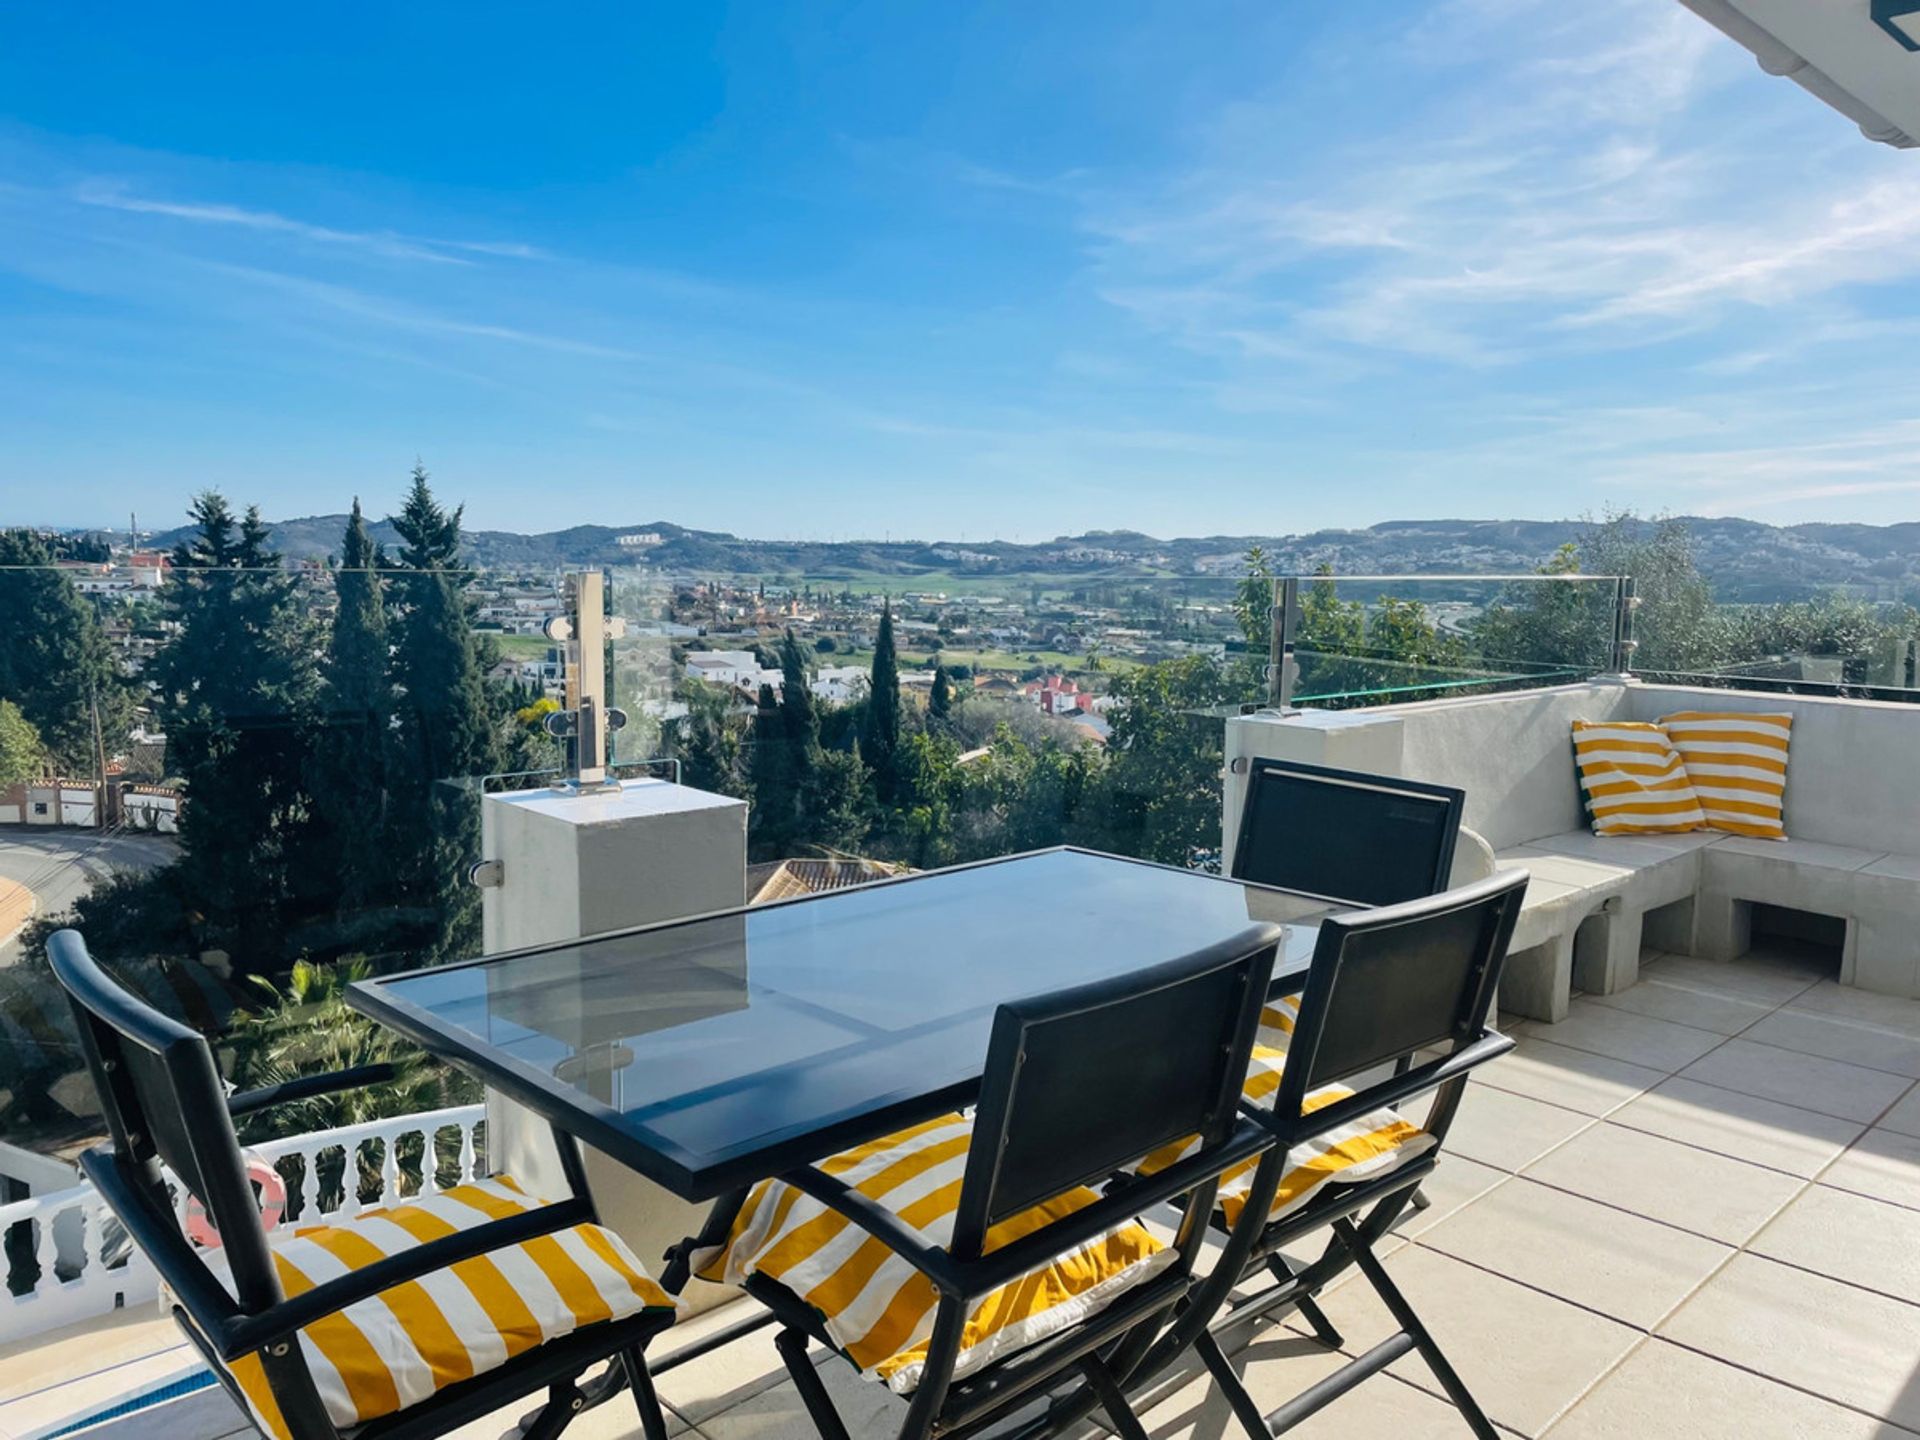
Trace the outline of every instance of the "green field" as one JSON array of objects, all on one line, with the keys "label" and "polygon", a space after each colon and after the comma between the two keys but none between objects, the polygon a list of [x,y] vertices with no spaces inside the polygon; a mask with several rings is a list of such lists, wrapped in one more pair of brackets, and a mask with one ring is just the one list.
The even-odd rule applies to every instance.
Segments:
[{"label": "green field", "polygon": [[[1017,652],[998,649],[975,649],[958,646],[942,648],[936,655],[904,642],[899,649],[899,663],[902,669],[930,668],[934,662],[969,665],[976,671],[1004,671],[1018,673],[1039,665],[1050,670],[1077,675],[1086,672],[1086,655],[1052,650],[1022,651]],[[814,657],[820,665],[872,665],[872,649],[852,650],[842,648],[827,654],[818,654]],[[1140,662],[1118,657],[1102,657],[1103,668],[1109,672],[1135,669]]]},{"label": "green field", "polygon": [[546,657],[550,642],[542,636],[512,635],[492,635],[492,639],[496,643],[503,658],[517,661],[542,660]]}]

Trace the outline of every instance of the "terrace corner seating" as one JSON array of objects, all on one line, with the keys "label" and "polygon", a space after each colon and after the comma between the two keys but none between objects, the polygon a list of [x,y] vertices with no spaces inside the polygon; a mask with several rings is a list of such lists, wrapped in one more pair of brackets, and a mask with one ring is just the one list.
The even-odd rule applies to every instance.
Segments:
[{"label": "terrace corner seating", "polygon": [[[1379,709],[1243,719],[1231,745],[1240,755],[1334,756],[1375,772],[1458,787],[1468,795],[1453,884],[1521,865],[1533,875],[1500,997],[1502,1011],[1551,1022],[1565,1018],[1572,990],[1612,994],[1635,983],[1642,947],[1716,960],[1735,959],[1750,947],[1753,905],[1760,903],[1836,918],[1846,926],[1839,982],[1908,999],[1920,997],[1920,707],[1896,703],[1603,680],[1514,694],[1440,700]],[[1682,709],[1794,715],[1785,799],[1785,842],[1706,831],[1656,836],[1594,836],[1588,824],[1572,760],[1571,721],[1653,721]],[[1226,814],[1236,810],[1230,785]]]},{"label": "terrace corner seating", "polygon": [[[1409,1351],[1419,1352],[1474,1434],[1492,1440],[1496,1432],[1415,1312],[1381,1265],[1374,1250],[1434,1169],[1472,1070],[1508,1052],[1514,1043],[1488,1026],[1488,1018],[1529,879],[1524,870],[1509,871],[1436,895],[1323,920],[1275,1092],[1256,1101],[1253,1113],[1272,1129],[1276,1143],[1247,1175],[1232,1176],[1221,1192],[1232,1199],[1212,1219],[1227,1236],[1207,1292],[1197,1297],[1193,1312],[1206,1317],[1226,1290],[1266,1271],[1276,1283],[1259,1292],[1237,1291],[1216,1330],[1280,1310],[1297,1310],[1329,1349],[1344,1343],[1313,1298],[1335,1275],[1357,1265],[1399,1327],[1394,1333],[1269,1414],[1262,1414],[1210,1332],[1197,1336],[1198,1353],[1251,1437],[1281,1435]],[[1332,1234],[1320,1258],[1296,1269],[1281,1247],[1330,1226]],[[1407,1124],[1395,1107],[1428,1093],[1435,1098],[1419,1129]]]},{"label": "terrace corner seating", "polygon": [[[702,1235],[687,1243],[703,1271],[740,1282],[782,1325],[776,1344],[821,1435],[836,1440],[847,1434],[807,1353],[813,1341],[840,1352],[908,1398],[901,1433],[905,1440],[974,1433],[1062,1381],[1077,1382],[1016,1434],[1049,1432],[1099,1406],[1124,1440],[1146,1440],[1125,1388],[1162,1321],[1187,1301],[1219,1175],[1250,1163],[1273,1142],[1264,1127],[1242,1111],[1241,1094],[1282,931],[1264,924],[1183,958],[997,1007],[976,1112],[937,1119],[766,1182],[714,1210]],[[1170,1247],[1139,1226],[1138,1215],[1184,1195],[1186,1213]],[[1191,1152],[1154,1176],[1128,1175],[1127,1168],[1161,1145],[1196,1137]],[[858,1267],[856,1294],[839,1283]]]},{"label": "terrace corner seating", "polygon": [[[53,968],[69,998],[110,1139],[81,1157],[83,1171],[162,1277],[177,1322],[241,1411],[280,1440],[430,1440],[544,1389],[547,1399],[521,1432],[529,1440],[553,1440],[582,1409],[630,1384],[646,1440],[665,1440],[666,1430],[643,1353],[651,1339],[673,1324],[676,1308],[615,1236],[597,1226],[578,1151],[564,1131],[553,1132],[574,1196],[550,1204],[526,1196],[509,1180],[496,1177],[341,1221],[266,1234],[232,1119],[277,1104],[391,1080],[391,1066],[365,1066],[228,1097],[205,1038],[133,997],[99,970],[78,933],[67,929],[48,941]],[[183,1235],[170,1191],[176,1186],[203,1206],[222,1239],[216,1251],[199,1251]],[[607,1374],[582,1388],[585,1371],[611,1361]]]}]

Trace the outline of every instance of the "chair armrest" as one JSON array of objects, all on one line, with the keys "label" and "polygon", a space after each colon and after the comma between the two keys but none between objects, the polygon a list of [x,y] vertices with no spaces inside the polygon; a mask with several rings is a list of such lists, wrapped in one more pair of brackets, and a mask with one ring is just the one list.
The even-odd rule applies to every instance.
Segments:
[{"label": "chair armrest", "polygon": [[230,1360],[286,1338],[321,1319],[406,1282],[416,1280],[477,1256],[592,1220],[591,1209],[587,1202],[576,1197],[458,1232],[387,1257],[318,1286],[258,1314],[243,1316],[227,1327],[222,1346],[222,1358]]},{"label": "chair armrest", "polygon": [[1263,1125],[1284,1144],[1291,1145],[1337,1129],[1385,1105],[1397,1105],[1418,1095],[1461,1080],[1473,1069],[1511,1051],[1516,1043],[1504,1034],[1486,1028],[1479,1038],[1460,1050],[1400,1073],[1344,1099],[1311,1111],[1300,1117],[1279,1117],[1272,1111],[1243,1102],[1242,1111]]},{"label": "chair armrest", "polygon": [[231,1116],[238,1118],[272,1106],[313,1097],[390,1081],[397,1077],[399,1068],[390,1063],[381,1062],[328,1073],[303,1077],[284,1083],[236,1093],[228,1097],[228,1109]]},{"label": "chair armrest", "polygon": [[948,1251],[930,1243],[893,1213],[837,1178],[810,1167],[782,1176],[781,1180],[836,1210],[930,1278],[939,1290],[964,1301],[973,1301],[1052,1262],[1056,1258],[1154,1205],[1193,1191],[1275,1143],[1263,1127],[1243,1121],[1228,1141],[1126,1186],[1063,1218],[972,1261],[959,1261]]},{"label": "chair armrest", "polygon": [[961,1295],[960,1268],[948,1251],[931,1244],[895,1214],[834,1176],[810,1166],[780,1176],[780,1180],[835,1210],[933,1280],[941,1291]]},{"label": "chair armrest", "polygon": [[79,1166],[138,1248],[146,1255],[164,1284],[174,1293],[179,1305],[207,1342],[218,1347],[232,1326],[242,1318],[241,1308],[210,1270],[204,1258],[170,1220],[160,1223],[149,1206],[141,1201],[110,1149],[95,1147],[79,1156]]},{"label": "chair armrest", "polygon": [[1275,1139],[1263,1126],[1243,1120],[1232,1135],[1220,1145],[1203,1150],[1152,1175],[1138,1178],[1100,1198],[1097,1202],[959,1267],[967,1298],[977,1298],[1037,1270],[1073,1248],[1159,1204],[1213,1185],[1222,1175],[1272,1148]]}]

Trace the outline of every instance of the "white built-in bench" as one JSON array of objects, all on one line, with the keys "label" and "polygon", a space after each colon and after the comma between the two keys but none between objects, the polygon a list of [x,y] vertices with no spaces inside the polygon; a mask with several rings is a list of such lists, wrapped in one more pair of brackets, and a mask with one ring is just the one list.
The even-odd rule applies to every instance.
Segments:
[{"label": "white built-in bench", "polygon": [[[1725,961],[1747,951],[1755,902],[1837,918],[1845,923],[1840,982],[1891,995],[1920,999],[1920,706],[1600,680],[1546,690],[1353,711],[1248,716],[1228,721],[1225,844],[1231,855],[1244,783],[1231,761],[1256,756],[1292,759],[1454,785],[1466,791],[1466,829],[1455,868],[1456,884],[1498,868],[1526,867],[1533,876],[1501,995],[1502,1010],[1551,1021],[1563,1018],[1573,988],[1607,995],[1635,983],[1642,946]],[[1570,733],[1573,719],[1650,721],[1686,708],[1794,714],[1783,842],[1701,832],[1659,837],[1597,837],[1588,828],[1573,766]]]}]

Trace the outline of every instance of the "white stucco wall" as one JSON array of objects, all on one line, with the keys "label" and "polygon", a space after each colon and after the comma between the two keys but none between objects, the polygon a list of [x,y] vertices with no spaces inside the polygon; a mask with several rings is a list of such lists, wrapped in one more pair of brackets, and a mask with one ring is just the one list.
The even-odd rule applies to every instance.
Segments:
[{"label": "white stucco wall", "polygon": [[1631,719],[1652,721],[1679,709],[1707,709],[1753,713],[1789,713],[1794,715],[1785,803],[1787,832],[1792,838],[1847,846],[1864,850],[1920,854],[1920,706],[1886,702],[1835,699],[1672,686],[1638,685],[1629,688]]}]

